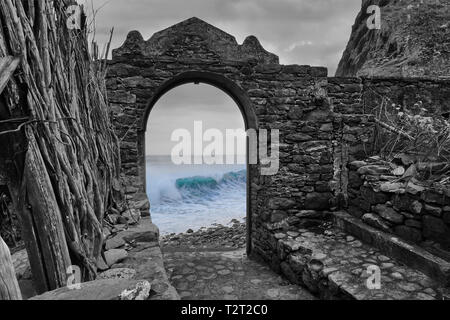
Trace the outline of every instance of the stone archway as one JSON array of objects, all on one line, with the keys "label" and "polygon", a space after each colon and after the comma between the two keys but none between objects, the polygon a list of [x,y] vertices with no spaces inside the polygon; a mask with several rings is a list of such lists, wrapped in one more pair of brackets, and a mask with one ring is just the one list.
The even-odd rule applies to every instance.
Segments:
[{"label": "stone archway", "polygon": [[[162,84],[156,91],[146,107],[140,128],[138,131],[138,136],[139,146],[145,149],[139,151],[138,155],[142,158],[139,161],[140,178],[144,178],[143,184],[146,185],[145,145],[146,133],[148,120],[152,110],[162,96],[171,90],[179,86],[190,83],[202,83],[211,85],[223,91],[231,97],[238,106],[244,120],[245,130],[253,129],[257,131],[258,127],[257,118],[250,99],[244,91],[232,81],[221,75],[209,72],[195,71],[189,71],[180,74]],[[249,163],[249,151],[247,146],[247,150],[246,154],[247,160],[247,188],[246,192],[247,196],[246,213],[247,239],[247,253],[251,254],[251,224],[252,220],[251,211],[251,202],[249,196],[251,193],[251,185],[249,182],[252,180],[251,173],[258,171],[253,168],[255,165]]]},{"label": "stone archway", "polygon": [[256,254],[275,267],[279,265],[277,242],[275,235],[280,227],[298,224],[300,212],[305,209],[328,210],[333,197],[330,184],[334,176],[332,150],[334,119],[327,98],[327,68],[293,65],[280,65],[278,57],[266,51],[254,36],[248,36],[240,46],[234,37],[197,18],[191,18],[155,34],[146,42],[138,31],[130,32],[124,44],[113,52],[113,58],[109,63],[107,83],[114,126],[121,143],[122,175],[128,198],[137,200],[145,197],[145,131],[148,116],[153,106],[164,93],[177,86],[191,82],[202,82],[215,86],[229,94],[240,107],[248,129],[280,129],[280,170],[275,176],[262,176],[259,165],[251,165],[248,170],[248,253]]}]

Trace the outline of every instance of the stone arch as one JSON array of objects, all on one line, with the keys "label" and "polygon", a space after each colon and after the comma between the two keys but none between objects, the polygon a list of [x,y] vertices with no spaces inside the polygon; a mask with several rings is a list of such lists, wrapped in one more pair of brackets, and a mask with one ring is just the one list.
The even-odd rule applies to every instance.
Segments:
[{"label": "stone arch", "polygon": [[235,102],[238,106],[245,122],[246,130],[251,129],[257,130],[258,126],[258,120],[250,99],[246,92],[233,81],[220,74],[202,71],[188,71],[180,74],[167,81],[157,88],[156,92],[150,100],[145,110],[140,127],[140,130],[145,131],[147,126],[149,116],[153,108],[162,96],[171,90],[179,86],[190,83],[202,83],[211,85],[227,93]]},{"label": "stone arch", "polygon": [[[222,75],[210,72],[198,71],[188,71],[180,74],[164,82],[161,86],[157,88],[155,93],[149,101],[144,111],[138,134],[139,145],[143,147],[138,154],[140,158],[139,163],[143,164],[143,177],[146,178],[145,153],[147,124],[152,110],[159,100],[167,93],[171,90],[179,86],[190,83],[204,83],[215,87],[221,90],[230,96],[238,106],[244,120],[245,130],[253,129],[258,130],[258,122],[254,108],[251,101],[246,92],[233,81]],[[251,254],[251,232],[252,218],[251,211],[252,201],[250,201],[251,189],[251,175],[253,165],[249,163],[249,148],[247,142],[247,149],[246,153],[247,161],[247,201],[246,205],[247,249],[247,253]]]},{"label": "stone arch", "polygon": [[145,191],[145,134],[148,117],[154,105],[164,93],[177,86],[191,82],[203,82],[219,88],[232,97],[241,109],[247,128],[262,130],[280,129],[280,170],[274,176],[262,176],[259,164],[250,166],[248,170],[248,252],[261,257],[273,266],[278,266],[280,258],[277,231],[284,228],[295,228],[304,222],[309,223],[310,217],[303,210],[327,210],[333,201],[332,182],[334,178],[333,161],[332,155],[335,123],[328,101],[327,90],[328,84],[326,68],[301,65],[281,65],[277,56],[265,50],[255,36],[248,36],[241,45],[231,35],[197,18],[191,18],[154,34],[150,39],[144,40],[140,32],[134,31],[129,33],[123,45],[113,51],[107,74],[108,98],[110,103],[113,123],[120,142],[122,165],[122,180],[129,200],[140,203],[147,198]]}]

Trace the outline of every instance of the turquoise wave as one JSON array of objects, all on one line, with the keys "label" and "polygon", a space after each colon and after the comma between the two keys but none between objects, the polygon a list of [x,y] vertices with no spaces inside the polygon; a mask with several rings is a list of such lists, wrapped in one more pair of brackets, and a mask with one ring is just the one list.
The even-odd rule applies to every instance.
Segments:
[{"label": "turquoise wave", "polygon": [[218,177],[210,176],[196,176],[184,178],[180,178],[175,181],[175,192],[167,193],[163,196],[161,198],[162,203],[171,203],[175,202],[182,203],[202,203],[212,201],[222,196],[224,192],[235,192],[240,193],[245,192],[246,180],[247,177],[246,170],[243,170],[235,172],[229,172]]},{"label": "turquoise wave", "polygon": [[232,183],[246,183],[246,170],[242,170],[237,172],[230,172],[225,174],[218,180],[213,177],[208,177],[198,176],[186,178],[181,178],[176,180],[176,187],[179,189],[190,189],[209,188],[214,189],[220,186],[220,185],[224,185]]}]

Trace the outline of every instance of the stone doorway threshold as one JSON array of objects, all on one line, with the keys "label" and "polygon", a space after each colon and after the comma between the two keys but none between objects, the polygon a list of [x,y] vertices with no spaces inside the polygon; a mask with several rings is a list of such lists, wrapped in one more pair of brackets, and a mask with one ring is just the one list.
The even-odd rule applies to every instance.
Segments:
[{"label": "stone doorway threshold", "polygon": [[252,260],[248,259],[243,249],[232,251],[188,251],[175,252],[173,249],[163,255],[171,283],[178,291],[182,300],[316,300],[314,296],[305,289],[289,283],[286,279],[275,273],[268,267]]}]

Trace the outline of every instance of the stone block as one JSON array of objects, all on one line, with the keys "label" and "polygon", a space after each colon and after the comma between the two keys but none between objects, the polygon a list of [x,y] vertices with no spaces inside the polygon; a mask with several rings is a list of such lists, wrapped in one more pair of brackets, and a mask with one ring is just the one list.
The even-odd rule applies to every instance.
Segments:
[{"label": "stone block", "polygon": [[371,205],[383,204],[390,200],[390,195],[385,193],[379,192],[374,191],[372,188],[368,187],[362,187],[361,190],[361,197]]},{"label": "stone block", "polygon": [[332,198],[332,194],[330,193],[314,193],[316,192],[307,194],[305,204],[305,209],[310,210],[325,210],[330,208],[330,201]]},{"label": "stone block", "polygon": [[389,232],[391,231],[390,224],[377,215],[375,214],[369,213],[364,215],[363,214],[362,220],[369,225],[375,228],[385,231]]},{"label": "stone block", "polygon": [[377,175],[388,174],[390,173],[390,169],[387,167],[379,165],[366,165],[368,166],[364,166],[358,169],[358,173],[361,175]]},{"label": "stone block", "polygon": [[350,171],[349,174],[348,184],[350,188],[358,189],[363,185],[363,181],[358,173],[354,171]]},{"label": "stone block", "polygon": [[405,240],[410,241],[414,243],[418,243],[422,241],[422,235],[421,231],[417,230],[417,229],[406,226],[399,226],[395,227],[395,233],[400,237]]},{"label": "stone block", "polygon": [[450,228],[446,225],[442,219],[437,218],[433,216],[427,215],[423,217],[423,233],[424,237],[446,245],[450,245]]},{"label": "stone block", "polygon": [[394,224],[402,224],[404,220],[404,216],[397,212],[392,208],[382,204],[378,204],[380,205],[375,206],[374,211],[376,213],[384,219]]},{"label": "stone block", "polygon": [[430,204],[425,204],[423,209],[426,214],[429,214],[434,216],[439,217],[442,215],[442,208],[436,206],[428,205]]},{"label": "stone block", "polygon": [[126,250],[120,249],[112,249],[105,252],[105,260],[108,266],[111,266],[127,258],[128,254]]},{"label": "stone block", "polygon": [[421,221],[409,219],[405,221],[405,224],[406,226],[418,229],[421,229],[423,225]]},{"label": "stone block", "polygon": [[296,206],[296,201],[291,199],[285,198],[272,198],[271,200],[270,198],[268,205],[270,209],[275,210],[279,209],[282,210],[290,209]]}]

